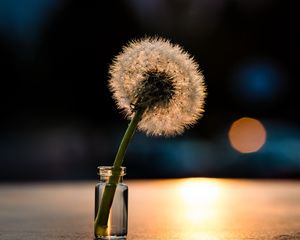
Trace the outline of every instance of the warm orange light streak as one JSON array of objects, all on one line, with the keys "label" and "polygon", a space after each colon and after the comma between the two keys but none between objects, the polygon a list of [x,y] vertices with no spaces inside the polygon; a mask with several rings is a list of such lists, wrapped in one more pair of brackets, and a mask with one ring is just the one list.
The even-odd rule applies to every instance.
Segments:
[{"label": "warm orange light streak", "polygon": [[111,212],[111,210],[109,216],[108,221],[108,223],[107,227],[108,225],[107,229],[107,233],[110,234],[111,234],[112,228],[112,227]]},{"label": "warm orange light streak", "polygon": [[262,123],[259,121],[255,119],[246,117],[242,117],[244,118],[239,119],[232,124],[229,131],[228,135],[231,146],[236,150],[242,153],[249,153],[258,151],[265,143],[266,141],[266,135],[267,137],[266,131]]}]

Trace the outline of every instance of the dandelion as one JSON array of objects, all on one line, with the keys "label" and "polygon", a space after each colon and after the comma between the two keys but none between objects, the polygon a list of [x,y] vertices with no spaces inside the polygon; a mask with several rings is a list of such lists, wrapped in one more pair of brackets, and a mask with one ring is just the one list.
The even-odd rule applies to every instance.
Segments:
[{"label": "dandelion", "polygon": [[202,115],[204,111],[204,101],[206,94],[204,82],[204,78],[193,58],[179,46],[172,44],[167,40],[160,38],[147,38],[129,43],[114,60],[109,71],[111,77],[109,81],[109,86],[118,107],[123,111],[130,122],[122,140],[115,158],[112,174],[109,179],[108,183],[109,187],[105,187],[95,221],[95,236],[108,236],[108,228],[107,223],[117,184],[119,180],[122,163],[129,143],[137,127],[148,135],[154,135],[173,136],[181,133],[187,128],[194,124]]},{"label": "dandelion", "polygon": [[124,111],[127,117],[131,120],[136,110],[142,108],[146,108],[143,116],[138,125],[139,129],[145,132],[149,135],[159,135],[170,136],[182,133],[186,127],[187,128],[193,124],[202,116],[203,112],[205,93],[204,79],[195,62],[180,46],[172,44],[168,41],[160,38],[148,38],[138,41],[134,41],[124,48],[122,52],[116,57],[110,68],[111,79],[109,81],[109,86],[118,107]]}]

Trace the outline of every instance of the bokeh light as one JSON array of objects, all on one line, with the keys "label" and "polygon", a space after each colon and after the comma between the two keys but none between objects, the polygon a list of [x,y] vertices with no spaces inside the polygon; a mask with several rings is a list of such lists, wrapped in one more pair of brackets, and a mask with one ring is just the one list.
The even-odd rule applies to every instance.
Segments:
[{"label": "bokeh light", "polygon": [[268,61],[258,60],[257,61],[246,63],[240,66],[236,71],[234,77],[234,94],[239,94],[238,98],[251,102],[271,102],[275,100],[282,95],[285,90],[284,74],[281,70],[280,66]]},{"label": "bokeh light", "polygon": [[47,22],[53,13],[60,4],[61,6],[63,1],[51,0],[46,0],[42,1],[36,0],[21,1],[17,0],[13,0],[9,1],[0,1],[0,32],[11,37],[15,40],[31,41],[38,37],[40,33],[43,29],[43,24],[47,23]]},{"label": "bokeh light", "polygon": [[231,126],[228,135],[231,146],[238,151],[242,153],[249,153],[258,151],[265,143],[266,141],[266,131],[262,123],[259,121],[255,119],[246,117],[243,117],[234,122]]}]

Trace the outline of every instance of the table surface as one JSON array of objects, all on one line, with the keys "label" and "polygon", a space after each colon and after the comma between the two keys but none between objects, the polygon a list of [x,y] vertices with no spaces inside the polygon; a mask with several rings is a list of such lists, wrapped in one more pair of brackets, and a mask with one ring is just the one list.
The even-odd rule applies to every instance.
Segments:
[{"label": "table surface", "polygon": [[[228,240],[272,239],[281,240],[300,239],[300,181],[240,180],[197,178],[189,179],[159,180],[150,180],[146,181],[138,180],[127,181],[129,188],[129,240]],[[15,184],[0,184],[0,240],[49,239],[88,239],[93,240],[94,182],[72,182],[70,183]]]}]

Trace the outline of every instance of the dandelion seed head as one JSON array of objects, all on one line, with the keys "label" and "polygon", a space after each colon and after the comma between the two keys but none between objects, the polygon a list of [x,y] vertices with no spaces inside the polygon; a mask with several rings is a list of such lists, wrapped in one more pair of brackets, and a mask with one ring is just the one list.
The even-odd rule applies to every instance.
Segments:
[{"label": "dandelion seed head", "polygon": [[118,108],[123,110],[128,119],[131,119],[136,110],[140,108],[146,109],[138,126],[139,130],[146,132],[147,135],[166,136],[171,136],[182,133],[186,129],[193,125],[202,115],[204,111],[204,102],[206,94],[204,82],[204,78],[193,58],[179,46],[172,44],[167,40],[160,38],[148,38],[137,41],[130,42],[114,60],[109,71],[111,77],[109,81],[109,87],[117,104]]},{"label": "dandelion seed head", "polygon": [[162,72],[149,71],[145,74],[144,79],[139,85],[135,92],[136,101],[133,106],[137,109],[142,108],[147,108],[152,109],[156,107],[162,107],[167,106],[171,99],[174,94],[175,88],[174,90],[174,85],[172,81],[172,77],[167,75],[166,73]]}]

